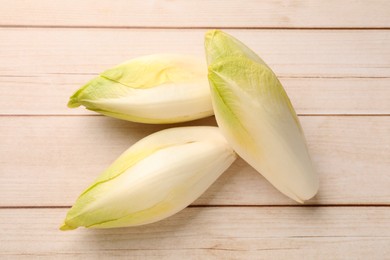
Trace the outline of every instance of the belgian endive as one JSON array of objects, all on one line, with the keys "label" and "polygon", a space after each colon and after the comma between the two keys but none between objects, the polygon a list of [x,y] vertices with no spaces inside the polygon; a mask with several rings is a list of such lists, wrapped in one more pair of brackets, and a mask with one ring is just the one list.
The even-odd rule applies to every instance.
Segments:
[{"label": "belgian endive", "polygon": [[68,213],[60,230],[70,230],[82,226],[90,228],[108,228],[141,225],[156,222],[172,215],[183,209],[195,200],[232,164],[236,157],[234,152],[217,127],[198,126],[173,128],[157,132],[137,142],[126,151],[88,188],[82,193]]},{"label": "belgian endive", "polygon": [[207,76],[207,66],[205,61],[197,57],[173,54],[158,54],[136,58],[105,71],[82,87],[70,97],[68,107],[73,108],[82,105],[88,109],[109,116],[135,122],[160,124],[181,122],[193,120],[212,115],[213,113]]},{"label": "belgian endive", "polygon": [[221,131],[237,153],[283,193],[293,199],[302,203],[315,195],[318,189],[319,181],[308,152],[304,135],[298,118],[286,93],[278,79],[270,68],[251,50],[238,40],[223,32],[217,30],[213,30],[206,33],[205,46],[208,64],[208,76],[211,88],[212,101],[216,118]]}]

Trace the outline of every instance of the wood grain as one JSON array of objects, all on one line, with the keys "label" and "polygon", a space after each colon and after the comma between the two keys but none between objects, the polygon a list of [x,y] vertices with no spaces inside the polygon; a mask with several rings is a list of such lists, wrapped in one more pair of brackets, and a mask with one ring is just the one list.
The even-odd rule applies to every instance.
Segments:
[{"label": "wood grain", "polygon": [[390,2],[385,0],[374,0],[369,2],[362,0],[345,0],[341,2],[336,0],[324,1],[297,0],[289,1],[262,1],[250,0],[245,2],[230,0],[220,1],[216,0],[206,1],[136,1],[118,0],[114,1],[102,0],[89,0],[79,1],[75,0],[61,1],[42,0],[30,1],[12,1],[0,0],[1,6],[6,6],[7,10],[0,18],[0,26],[85,26],[96,27],[100,26],[111,27],[241,27],[262,28],[260,27],[298,28],[389,28],[390,20]]},{"label": "wood grain", "polygon": [[[138,56],[156,53],[168,52],[204,55],[203,44],[203,38],[206,30],[173,29],[169,30],[145,29],[93,29],[4,28],[0,30],[0,76],[48,76],[55,81],[50,82],[55,86],[57,82],[52,75],[75,74],[95,74],[124,61]],[[239,38],[260,55],[274,70],[278,76],[287,77],[383,77],[388,78],[390,74],[390,30],[228,30],[226,31]]]},{"label": "wood grain", "polygon": [[[390,78],[280,78],[298,114],[320,115],[327,114],[368,114],[385,114],[390,115]],[[92,75],[67,75],[54,75],[23,77],[0,77],[0,115],[94,115],[96,114],[83,108],[73,109],[66,108],[66,104],[71,94],[93,77]]]},{"label": "wood grain", "polygon": [[67,209],[0,209],[0,228],[2,232],[0,239],[0,257],[7,258],[66,258],[79,259],[116,258],[127,259],[131,258],[174,259],[253,259],[265,258],[290,259],[343,259],[347,256],[351,259],[385,259],[390,253],[390,208],[362,207],[356,208],[344,207],[330,208],[274,207],[247,208],[243,207],[223,208],[216,208],[188,208],[174,216],[158,223],[140,227],[105,230],[87,230],[83,229],[66,232],[59,231],[58,226],[62,221]]},{"label": "wood grain", "polygon": [[[0,206],[70,206],[85,188],[127,148],[142,137],[169,126],[161,126],[137,124],[99,116],[52,116],[9,116],[2,116],[0,120],[0,168],[2,172],[0,176]],[[390,116],[304,116],[300,118],[307,138],[310,152],[321,179],[320,193],[308,203],[321,205],[328,204],[390,204],[390,178],[388,172],[390,165]],[[277,191],[256,172],[242,160],[238,160],[204,195],[195,202],[196,205],[275,205],[296,204]],[[180,125],[216,125],[213,117]]]}]

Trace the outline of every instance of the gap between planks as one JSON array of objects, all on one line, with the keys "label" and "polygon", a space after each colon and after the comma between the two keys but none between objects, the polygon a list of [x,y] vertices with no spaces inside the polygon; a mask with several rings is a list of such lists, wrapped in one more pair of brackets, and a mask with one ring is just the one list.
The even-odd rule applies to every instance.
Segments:
[{"label": "gap between planks", "polygon": [[[390,76],[347,76],[349,75],[343,76],[327,76],[329,75],[321,76],[304,76],[282,75],[278,75],[280,76],[276,76],[280,79],[390,79]],[[100,73],[91,73],[87,72],[83,73],[71,72],[66,72],[62,73],[58,72],[50,72],[46,73],[42,73],[31,75],[9,75],[5,74],[1,75],[0,73],[0,78],[8,78],[6,77],[15,78],[35,78],[44,77],[48,75],[67,75],[71,76],[78,75],[96,76]]]},{"label": "gap between planks", "polygon": [[[390,207],[390,204],[310,204],[306,205],[296,204],[295,205],[291,204],[279,205],[275,204],[267,205],[230,205],[217,204],[213,205],[190,205],[185,208],[287,208],[287,207],[291,208],[295,208],[300,207],[305,208],[312,207],[310,208],[319,207],[343,207],[341,208],[356,207],[362,208],[369,207]],[[59,206],[0,206],[0,210],[5,209],[63,209],[68,209],[72,206],[64,205]]]},{"label": "gap between planks", "polygon": [[307,30],[390,30],[390,27],[269,27],[253,26],[249,27],[243,26],[183,26],[95,26],[73,25],[5,25],[0,24],[0,28],[16,28],[33,29],[37,28],[42,29],[121,29],[137,29],[142,30],[149,29],[166,30],[189,29],[215,29],[228,30],[232,29],[243,30]]},{"label": "gap between planks", "polygon": [[[98,114],[0,114],[0,117],[83,117],[87,116],[88,117],[98,116],[100,117],[104,115]],[[335,117],[363,117],[361,116],[368,117],[385,117],[390,116],[390,114],[384,113],[386,114],[372,114],[368,113],[362,114],[319,114],[305,113],[303,114],[297,114],[297,116],[304,117],[304,116],[313,117],[330,117],[328,116]],[[163,124],[166,125],[171,125],[169,124]],[[184,123],[186,122],[181,122]]]}]

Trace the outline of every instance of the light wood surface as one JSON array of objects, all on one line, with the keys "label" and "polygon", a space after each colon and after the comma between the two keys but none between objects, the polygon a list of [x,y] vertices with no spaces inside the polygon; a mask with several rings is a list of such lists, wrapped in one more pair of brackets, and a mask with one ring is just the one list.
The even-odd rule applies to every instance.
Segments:
[{"label": "light wood surface", "polygon": [[352,255],[359,259],[385,259],[390,253],[389,241],[390,233],[390,209],[379,207],[307,207],[262,207],[258,208],[244,207],[212,207],[210,208],[188,208],[176,215],[159,223],[141,227],[104,230],[88,230],[82,229],[59,234],[58,225],[66,213],[66,209],[0,209],[0,226],[3,236],[7,238],[0,243],[0,257],[28,258],[34,256],[46,259],[58,258],[85,259],[107,258],[166,259],[284,259],[344,259]]},{"label": "light wood surface", "polygon": [[[22,116],[6,116],[0,118],[0,136],[6,137],[0,146],[0,167],[5,171],[0,177],[0,206],[70,206],[80,193],[114,160],[133,143],[143,137],[169,126],[144,125],[121,121],[100,116],[38,116],[34,117]],[[321,177],[321,188],[319,193],[309,204],[385,204],[390,206],[390,181],[388,170],[390,163],[390,116],[302,116],[300,120],[304,129],[314,164]],[[242,160],[238,160],[195,204],[202,205],[282,205],[295,203],[275,190],[265,179]],[[180,125],[215,125],[214,117]]]},{"label": "light wood surface", "polygon": [[339,1],[335,0],[319,1],[304,0],[298,1],[281,1],[275,0],[261,1],[253,0],[241,1],[227,0],[221,1],[217,0],[185,1],[136,1],[118,0],[114,1],[104,0],[70,0],[61,2],[48,0],[24,1],[17,0],[13,1],[0,0],[0,4],[5,5],[8,11],[3,13],[0,21],[0,25],[17,26],[51,26],[130,27],[228,27],[313,28],[389,28],[390,20],[390,2],[385,0],[358,1],[350,0]]},{"label": "light wood surface", "polygon": [[[90,0],[48,1],[0,0],[0,164],[0,259],[11,259],[180,259],[387,259],[390,253],[390,1],[307,1],[164,1]],[[58,230],[68,208],[87,185],[129,146],[141,138],[158,130],[177,125],[146,125],[122,121],[97,115],[82,108],[70,110],[66,106],[69,96],[97,73],[126,60],[142,55],[165,52],[189,53],[203,57],[203,36],[207,28],[223,28],[250,46],[271,66],[284,85],[299,116],[308,141],[308,146],[321,180],[319,194],[305,205],[298,205],[278,192],[258,173],[240,159],[191,206],[178,214],[161,222],[141,227],[107,230],[78,230],[64,233]],[[215,125],[214,117],[178,125]]]},{"label": "light wood surface", "polygon": [[[0,28],[0,48],[0,76],[50,76],[68,74],[95,74],[124,61],[138,56],[164,52],[169,53],[174,52],[204,56],[204,48],[203,39],[206,29],[139,29],[41,28]],[[272,68],[279,77],[352,77],[356,78],[369,77],[387,78],[390,73],[390,34],[388,30],[289,30],[231,29],[225,31],[239,38],[260,55]]]}]

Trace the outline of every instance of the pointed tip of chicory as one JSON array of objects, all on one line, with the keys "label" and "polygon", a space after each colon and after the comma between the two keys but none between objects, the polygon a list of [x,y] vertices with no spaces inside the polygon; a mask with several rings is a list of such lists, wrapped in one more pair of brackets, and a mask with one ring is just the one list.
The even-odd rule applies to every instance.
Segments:
[{"label": "pointed tip of chicory", "polygon": [[67,107],[70,108],[76,108],[80,106],[81,104],[79,98],[80,93],[83,91],[87,84],[86,84],[75,92],[74,93],[69,99],[68,104],[67,102]]},{"label": "pointed tip of chicory", "polygon": [[59,230],[63,231],[67,231],[77,229],[77,227],[70,226],[65,223],[67,222],[65,222],[60,226]]},{"label": "pointed tip of chicory", "polygon": [[68,108],[76,108],[80,106],[82,104],[80,104],[78,99],[76,98],[71,97],[68,102],[67,105]]},{"label": "pointed tip of chicory", "polygon": [[67,105],[68,108],[76,108],[82,105],[82,96],[85,91],[95,82],[96,82],[97,78],[95,78],[89,81],[72,94],[72,96],[70,97],[68,102]]},{"label": "pointed tip of chicory", "polygon": [[222,31],[217,29],[213,29],[206,32],[205,37],[205,43],[206,57],[208,65],[219,61],[223,59],[234,57],[243,57],[251,59],[261,64],[266,65],[266,63],[253,51],[249,48],[242,42],[228,34]]}]

